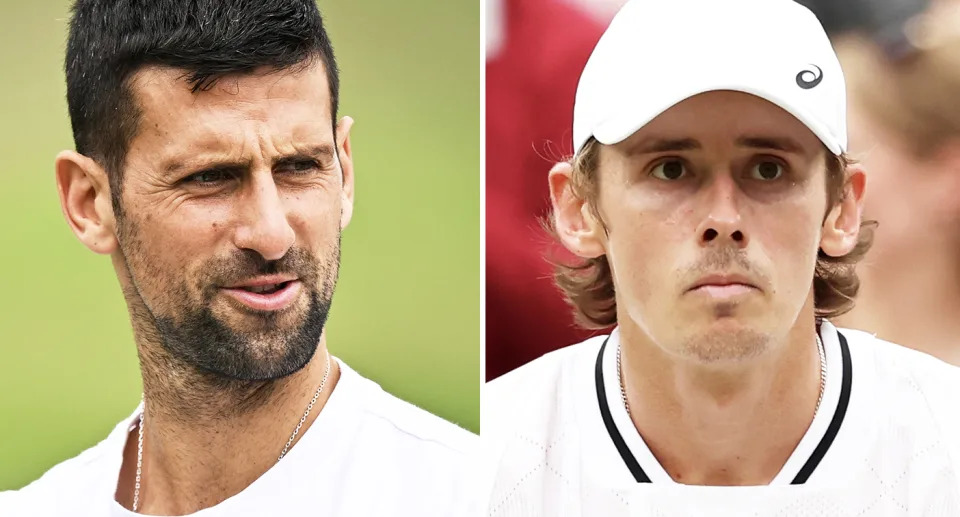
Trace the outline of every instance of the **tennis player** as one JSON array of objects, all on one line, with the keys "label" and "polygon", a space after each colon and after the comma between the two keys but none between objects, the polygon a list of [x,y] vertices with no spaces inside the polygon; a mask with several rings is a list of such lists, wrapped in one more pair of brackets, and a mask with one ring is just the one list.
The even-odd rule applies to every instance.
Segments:
[{"label": "tennis player", "polygon": [[[55,467],[21,491],[0,497],[0,516],[121,516],[139,513],[154,515],[253,516],[278,515],[462,515],[468,496],[468,457],[477,437],[392,396],[328,353],[324,329],[339,269],[341,231],[349,224],[355,200],[350,117],[337,118],[338,74],[332,49],[314,0],[79,0],[74,4],[66,58],[67,94],[76,147],[56,158],[56,176],[63,213],[79,240],[94,252],[110,256],[128,306],[142,371],[144,402],[99,444]],[[56,426],[65,413],[52,409],[49,424]]]},{"label": "tennis player", "polygon": [[554,211],[550,223],[560,242],[583,260],[558,266],[556,279],[583,325],[613,331],[543,356],[488,384],[484,393],[483,434],[489,460],[488,514],[492,516],[867,515],[960,515],[960,370],[928,355],[874,338],[868,333],[835,328],[828,319],[851,308],[858,286],[854,265],[869,249],[873,226],[860,219],[867,174],[846,155],[845,88],[840,64],[818,20],[805,8],[789,0],[632,0],[621,9],[598,43],[580,77],[574,108],[572,161],[556,165],[548,176]]}]

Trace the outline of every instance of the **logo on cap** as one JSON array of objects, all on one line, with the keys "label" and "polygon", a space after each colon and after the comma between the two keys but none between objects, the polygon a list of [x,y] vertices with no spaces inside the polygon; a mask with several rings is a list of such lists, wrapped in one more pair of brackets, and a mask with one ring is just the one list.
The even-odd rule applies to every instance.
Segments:
[{"label": "logo on cap", "polygon": [[816,70],[816,72],[809,70],[803,70],[798,73],[796,77],[796,82],[799,87],[805,89],[811,89],[817,86],[821,81],[823,77],[822,70],[816,65],[812,65]]}]

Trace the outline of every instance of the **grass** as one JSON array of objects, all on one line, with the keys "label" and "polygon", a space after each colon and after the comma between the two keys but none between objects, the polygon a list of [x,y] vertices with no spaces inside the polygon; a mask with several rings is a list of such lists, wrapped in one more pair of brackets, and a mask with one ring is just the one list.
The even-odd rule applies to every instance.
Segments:
[{"label": "grass", "polygon": [[[480,335],[479,108],[480,91],[479,4],[470,0],[389,2],[355,0],[351,2],[320,2],[342,72],[342,113],[357,119],[352,136],[355,157],[357,202],[352,223],[344,234],[341,276],[328,329],[330,351],[391,392],[476,432],[479,428]],[[72,236],[59,210],[52,167],[56,152],[73,147],[66,109],[62,62],[69,7],[67,1],[23,2],[0,0],[0,157],[0,267],[7,290],[0,307],[0,490],[20,488],[55,464],[98,442],[137,405],[141,390],[136,355],[124,302],[108,258],[93,255]]]}]

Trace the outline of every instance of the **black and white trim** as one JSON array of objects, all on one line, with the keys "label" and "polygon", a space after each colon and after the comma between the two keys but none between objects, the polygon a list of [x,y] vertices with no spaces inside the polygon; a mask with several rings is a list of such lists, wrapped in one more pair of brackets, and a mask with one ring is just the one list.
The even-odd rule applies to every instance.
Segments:
[{"label": "black and white trim", "polygon": [[852,364],[848,343],[842,333],[837,332],[842,360],[842,376],[840,396],[829,426],[817,446],[804,465],[791,482],[791,484],[804,484],[819,464],[834,441],[846,414],[849,404],[852,385]]},{"label": "black and white trim", "polygon": [[[837,436],[848,409],[852,385],[852,367],[849,347],[843,334],[832,330],[830,325],[831,332],[836,334],[842,373],[838,396],[831,397],[827,396],[830,392],[837,393],[829,388],[830,376],[828,372],[828,386],[823,403],[836,399],[833,415],[815,448],[814,448],[789,484],[802,484],[806,482],[824,457]],[[611,337],[607,337],[599,349],[594,372],[597,401],[604,425],[609,436],[625,465],[637,483],[652,483],[651,478],[641,465],[625,438],[612,413],[604,373],[604,354]],[[835,341],[824,335],[823,339],[825,347]],[[632,426],[624,431],[638,434]],[[651,465],[652,468],[662,470],[659,465]],[[808,433],[815,430],[813,423]],[[830,356],[835,354],[828,353],[828,365]],[[615,403],[622,405],[618,398]],[[644,454],[652,458],[653,454]],[[806,441],[802,440],[801,445]]]},{"label": "black and white trim", "polygon": [[603,371],[603,354],[609,340],[609,336],[602,344],[597,358],[595,370],[596,388],[600,413],[609,435],[625,464],[638,483],[651,483],[650,479],[628,447],[613,420],[605,393]]}]

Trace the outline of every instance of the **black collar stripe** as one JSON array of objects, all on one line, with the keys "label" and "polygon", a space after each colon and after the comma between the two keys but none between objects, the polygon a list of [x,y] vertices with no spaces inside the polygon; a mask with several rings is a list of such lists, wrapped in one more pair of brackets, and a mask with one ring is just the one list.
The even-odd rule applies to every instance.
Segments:
[{"label": "black collar stripe", "polygon": [[[804,484],[823,458],[836,437],[843,421],[848,407],[852,383],[852,363],[848,345],[845,338],[841,333],[837,332],[840,344],[842,359],[842,380],[840,397],[833,417],[823,437],[809,458],[790,484]],[[602,369],[602,360],[609,336],[600,347],[595,369],[596,387],[599,407],[604,424],[613,442],[625,464],[638,483],[650,483],[650,480],[628,447],[613,420],[605,394],[604,381]]]},{"label": "black collar stripe", "polygon": [[846,339],[841,333],[837,332],[841,348],[843,372],[840,396],[834,415],[824,435],[818,445],[794,479],[791,484],[804,484],[823,458],[836,437],[847,410],[849,403],[852,385],[852,364],[848,345]]},{"label": "black collar stripe", "polygon": [[602,370],[602,360],[605,348],[609,339],[609,335],[600,348],[596,364],[595,372],[596,388],[601,415],[605,426],[613,442],[626,465],[638,483],[650,483],[651,481],[629,449],[618,429],[613,421],[605,394],[603,373]]}]

